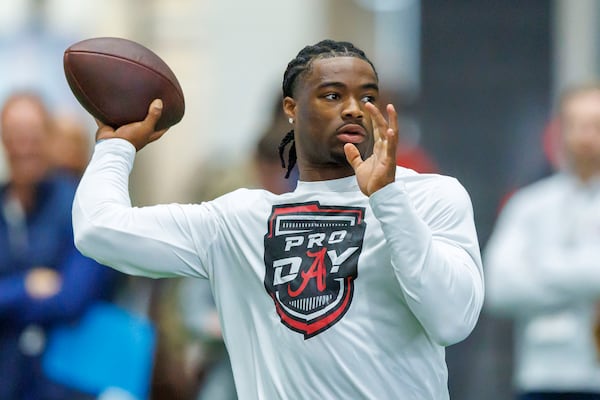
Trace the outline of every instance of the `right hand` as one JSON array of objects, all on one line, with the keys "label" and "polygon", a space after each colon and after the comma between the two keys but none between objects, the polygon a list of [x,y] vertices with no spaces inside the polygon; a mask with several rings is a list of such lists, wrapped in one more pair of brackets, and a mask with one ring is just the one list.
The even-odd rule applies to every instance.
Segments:
[{"label": "right hand", "polygon": [[126,140],[133,144],[137,152],[148,144],[160,138],[169,128],[158,131],[155,131],[155,126],[161,115],[163,105],[161,99],[155,99],[150,105],[146,117],[143,121],[135,122],[122,126],[115,130],[112,127],[108,126],[97,120],[98,129],[96,135],[96,141],[113,138],[121,138]]}]

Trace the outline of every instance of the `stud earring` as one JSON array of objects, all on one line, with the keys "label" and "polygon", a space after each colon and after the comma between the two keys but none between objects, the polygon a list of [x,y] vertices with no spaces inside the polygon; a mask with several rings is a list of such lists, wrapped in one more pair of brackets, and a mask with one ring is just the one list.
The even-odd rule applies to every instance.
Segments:
[{"label": "stud earring", "polygon": [[290,124],[293,124],[294,123],[294,119],[290,117],[288,121],[289,121]]}]

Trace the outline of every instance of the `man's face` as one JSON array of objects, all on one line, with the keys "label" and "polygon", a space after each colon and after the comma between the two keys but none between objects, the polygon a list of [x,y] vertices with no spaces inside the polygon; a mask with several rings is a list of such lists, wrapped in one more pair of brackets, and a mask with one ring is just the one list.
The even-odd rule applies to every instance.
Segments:
[{"label": "man's face", "polygon": [[600,173],[600,91],[589,91],[575,94],[566,100],[562,107],[561,118],[561,125],[565,147],[566,156],[575,173],[584,177],[588,177]]},{"label": "man's face", "polygon": [[378,97],[378,82],[374,70],[368,62],[356,57],[334,57],[314,60],[309,70],[300,76],[293,99],[285,98],[284,105],[287,114],[295,119],[295,140],[299,166],[303,168],[319,168],[336,166],[349,167],[343,149],[344,143],[352,143],[357,146],[363,158],[371,154],[374,142],[371,118],[364,106],[367,101],[377,105]]},{"label": "man's face", "polygon": [[47,121],[43,112],[39,105],[27,98],[12,100],[7,106],[2,115],[0,131],[9,166],[11,182],[18,185],[30,185],[39,182],[46,173],[48,165],[48,131]]}]

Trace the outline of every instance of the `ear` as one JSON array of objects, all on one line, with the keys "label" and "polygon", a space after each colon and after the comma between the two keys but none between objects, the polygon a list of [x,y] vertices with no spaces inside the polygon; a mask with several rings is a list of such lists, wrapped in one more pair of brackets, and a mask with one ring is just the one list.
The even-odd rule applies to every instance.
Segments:
[{"label": "ear", "polygon": [[294,121],[296,118],[296,103],[294,99],[288,96],[283,99],[283,108],[284,112],[288,118],[292,118]]}]

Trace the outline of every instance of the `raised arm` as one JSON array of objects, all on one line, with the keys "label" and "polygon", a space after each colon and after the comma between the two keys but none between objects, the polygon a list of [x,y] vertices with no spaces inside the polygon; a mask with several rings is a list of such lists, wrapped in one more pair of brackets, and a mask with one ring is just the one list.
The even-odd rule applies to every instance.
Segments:
[{"label": "raised arm", "polygon": [[463,187],[454,179],[442,178],[429,197],[437,199],[436,204],[425,212],[426,220],[416,209],[404,183],[395,180],[396,166],[395,159],[398,131],[397,116],[393,106],[387,105],[388,121],[373,104],[367,104],[367,109],[371,113],[375,132],[375,142],[373,155],[363,161],[355,148],[349,144],[345,145],[346,157],[355,170],[360,189],[368,196],[375,215],[380,222],[390,249],[394,271],[409,307],[433,340],[442,345],[449,345],[464,339],[474,328],[483,304],[484,289],[481,259],[470,199]]},{"label": "raised arm", "polygon": [[190,215],[192,214],[203,221],[203,239],[216,237],[213,231],[215,225],[211,223],[209,207],[198,205],[165,205],[137,208],[131,206],[128,188],[129,174],[133,165],[136,151],[160,137],[165,131],[154,132],[154,126],[161,114],[161,101],[154,101],[145,120],[124,126],[115,131],[110,127],[99,124],[96,147],[91,161],[78,187],[73,206],[73,224],[76,247],[85,255],[125,273],[153,277],[187,275],[207,277],[202,254],[195,246],[195,231],[191,230]]},{"label": "raised arm", "polygon": [[417,212],[410,195],[401,181],[391,184],[374,193],[369,199],[374,213],[380,222],[390,250],[394,271],[409,307],[433,340],[442,345],[450,345],[462,340],[474,329],[484,300],[484,287],[481,260],[470,201],[466,192],[456,180],[444,177],[431,195],[438,198],[425,212]]}]

